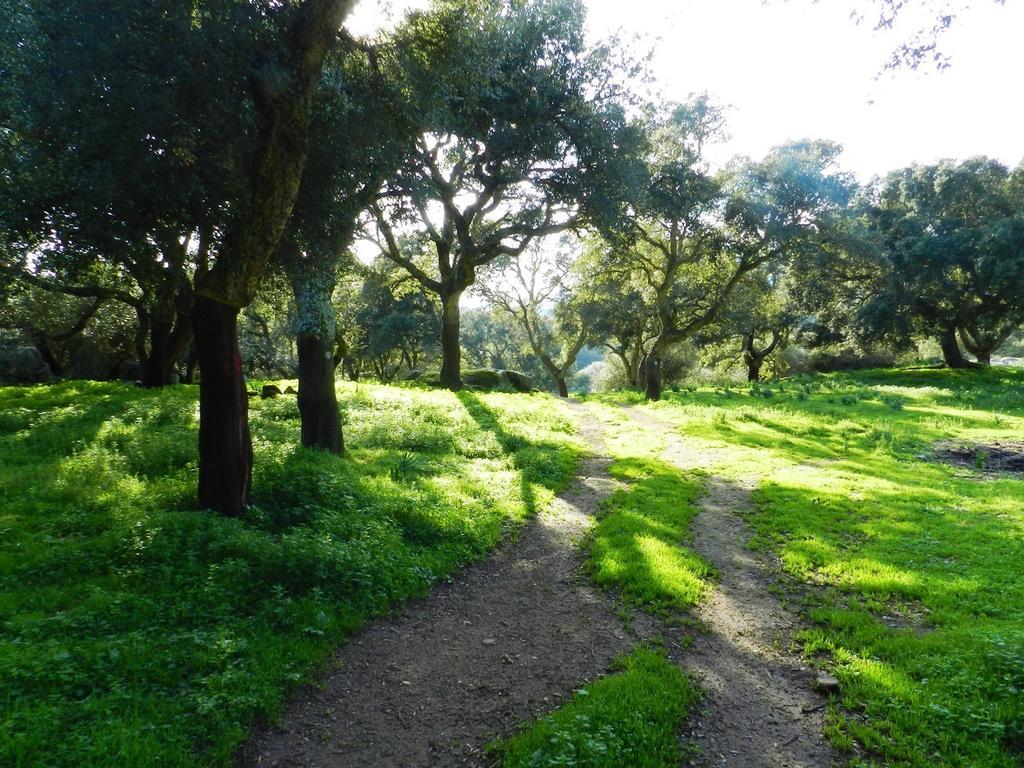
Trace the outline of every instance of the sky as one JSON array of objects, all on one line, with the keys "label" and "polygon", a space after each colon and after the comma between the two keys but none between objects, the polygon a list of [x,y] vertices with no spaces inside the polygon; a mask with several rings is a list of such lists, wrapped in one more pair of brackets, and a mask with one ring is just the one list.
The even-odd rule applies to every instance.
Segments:
[{"label": "sky", "polygon": [[[629,37],[639,35],[642,49],[653,49],[652,72],[665,99],[684,101],[690,93],[706,91],[727,108],[729,140],[710,155],[717,164],[738,153],[757,158],[782,142],[807,138],[828,138],[845,146],[841,164],[863,180],[905,165],[986,154],[1012,166],[1024,161],[1024,100],[1020,96],[1024,51],[1018,39],[1024,27],[1024,3],[1013,0],[1002,6],[988,0],[975,0],[941,40],[952,65],[944,71],[880,73],[891,51],[927,20],[909,9],[892,31],[874,32],[870,17],[858,26],[850,17],[853,0],[597,0],[587,0],[589,36],[597,40],[618,31]],[[411,6],[423,7],[424,0],[361,1],[346,26],[355,34],[367,33]]]}]

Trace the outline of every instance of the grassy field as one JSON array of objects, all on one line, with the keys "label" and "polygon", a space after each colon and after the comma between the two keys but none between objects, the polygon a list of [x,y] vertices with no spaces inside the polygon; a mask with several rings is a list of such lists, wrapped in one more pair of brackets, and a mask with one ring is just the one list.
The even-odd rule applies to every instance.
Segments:
[{"label": "grassy field", "polygon": [[547,396],[461,394],[369,386],[341,385],[349,453],[343,458],[297,448],[298,414],[294,397],[251,402],[255,453],[254,506],[243,520],[226,520],[194,508],[197,401],[194,387],[149,391],[119,384],[72,382],[46,387],[0,389],[0,765],[179,766],[228,765],[254,717],[274,717],[288,688],[304,681],[347,632],[406,597],[424,594],[433,582],[488,551],[501,537],[568,483],[580,452],[562,405]]},{"label": "grassy field", "polygon": [[[998,369],[989,371],[906,370],[809,377],[750,388],[683,391],[669,394],[663,402],[645,407],[719,460],[712,472],[726,478],[757,477],[756,512],[750,519],[754,547],[777,554],[794,587],[788,596],[808,614],[810,628],[799,637],[805,654],[834,670],[842,685],[841,705],[830,708],[829,737],[858,765],[1013,767],[1024,761],[1024,478],[988,470],[987,443],[1024,439],[1024,376],[1017,370]],[[957,466],[940,461],[935,444],[950,440],[966,445],[970,460]]]}]

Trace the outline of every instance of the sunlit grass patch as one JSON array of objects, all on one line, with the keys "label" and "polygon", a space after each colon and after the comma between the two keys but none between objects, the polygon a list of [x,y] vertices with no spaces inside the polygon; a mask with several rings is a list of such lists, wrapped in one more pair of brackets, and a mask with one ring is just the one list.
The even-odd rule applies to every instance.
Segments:
[{"label": "sunlit grass patch", "polygon": [[697,603],[708,588],[712,567],[685,546],[689,539],[689,526],[697,511],[696,502],[703,491],[703,478],[691,474],[685,475],[676,468],[656,459],[622,458],[610,466],[611,475],[628,484],[614,492],[604,503],[600,520],[594,529],[588,547],[588,565],[595,582],[603,586],[616,587],[627,601],[660,612],[672,609],[685,609]]},{"label": "sunlit grass patch", "polygon": [[700,691],[676,666],[655,651],[641,648],[616,662],[616,673],[600,679],[576,691],[571,701],[524,732],[494,746],[504,768],[536,768],[542,766],[585,766],[589,768],[656,768],[680,765],[683,759],[678,734],[680,726],[700,696]]},{"label": "sunlit grass patch", "polygon": [[827,733],[837,747],[861,746],[853,765],[945,766],[1016,766],[1024,754],[1024,551],[1024,477],[984,476],[940,463],[931,454],[937,440],[1015,439],[1024,425],[1024,378],[1019,371],[925,371],[877,371],[808,377],[770,384],[773,397],[705,390],[669,395],[664,403],[649,407],[694,443],[718,446],[715,475],[759,477],[755,513],[748,516],[755,546],[777,552],[787,573],[812,587],[805,596],[811,626],[801,636],[806,654],[826,658],[842,684],[841,709],[831,711]]}]

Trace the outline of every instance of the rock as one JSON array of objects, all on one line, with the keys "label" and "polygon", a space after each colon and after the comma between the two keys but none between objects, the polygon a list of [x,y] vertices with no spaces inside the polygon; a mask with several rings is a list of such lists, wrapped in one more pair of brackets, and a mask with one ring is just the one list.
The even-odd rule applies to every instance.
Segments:
[{"label": "rock", "polygon": [[499,370],[488,368],[466,370],[463,372],[461,377],[464,384],[471,385],[487,389],[496,389],[501,387],[503,383],[503,378]]},{"label": "rock", "polygon": [[495,638],[485,638],[481,641],[486,645],[493,645],[497,642]]},{"label": "rock", "polygon": [[260,393],[261,399],[266,399],[276,397],[283,394],[281,389],[277,385],[271,384],[264,384]]},{"label": "rock", "polygon": [[409,370],[403,378],[407,381],[412,381],[420,378],[425,374],[422,370],[413,369]]},{"label": "rock", "polygon": [[824,672],[819,672],[815,680],[814,685],[815,689],[822,693],[829,694],[834,694],[839,692],[840,686],[838,679]]},{"label": "rock", "polygon": [[38,349],[26,346],[27,347],[13,347],[0,349],[0,383],[13,384],[47,383],[53,379],[53,373],[49,367],[44,361]]},{"label": "rock", "polygon": [[503,370],[501,373],[513,388],[518,391],[528,393],[532,391],[534,387],[533,383],[530,377],[523,373],[512,370]]},{"label": "rock", "polygon": [[167,384],[172,385],[176,385],[180,383],[180,375],[176,372],[172,372],[168,376]]},{"label": "rock", "polygon": [[290,385],[285,388],[284,393],[284,394],[291,395],[298,395],[297,390],[292,386]]}]

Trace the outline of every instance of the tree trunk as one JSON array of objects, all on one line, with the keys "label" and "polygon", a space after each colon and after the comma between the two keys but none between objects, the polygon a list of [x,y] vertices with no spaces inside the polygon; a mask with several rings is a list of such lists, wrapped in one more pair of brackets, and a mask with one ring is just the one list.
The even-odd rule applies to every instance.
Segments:
[{"label": "tree trunk", "polygon": [[334,365],[335,341],[337,337],[337,324],[331,298],[337,281],[337,264],[328,256],[307,264],[294,258],[289,268],[296,305],[298,376],[298,403],[301,425],[301,444],[306,447],[322,448],[336,454],[343,450],[343,439],[335,388]]},{"label": "tree trunk", "polygon": [[343,438],[335,387],[332,339],[314,334],[300,334],[297,339],[299,372],[298,403],[301,421],[301,442],[303,446],[323,449],[339,455],[343,450]]},{"label": "tree trunk", "polygon": [[169,355],[169,342],[173,326],[172,321],[154,314],[150,321],[150,347],[148,355],[143,362],[142,383],[144,387],[162,387],[168,383],[169,375],[168,359]]},{"label": "tree trunk", "polygon": [[565,376],[560,374],[555,377],[556,386],[559,397],[565,398],[569,397]]},{"label": "tree trunk", "polygon": [[460,343],[460,321],[459,302],[462,290],[442,294],[441,340],[442,356],[442,363],[440,375],[440,382],[442,386],[452,391],[458,391],[461,387],[460,358],[461,354]]},{"label": "tree trunk", "polygon": [[198,359],[202,377],[200,392],[199,459],[198,501],[201,507],[213,509],[227,516],[238,516],[250,502],[252,470],[252,445],[248,422],[248,398],[243,379],[237,333],[238,308],[200,296],[193,307],[192,316]]},{"label": "tree trunk", "polygon": [[939,338],[940,345],[946,366],[952,369],[964,369],[969,367],[967,361],[964,357],[960,349],[956,335],[955,330],[951,329],[942,333]]},{"label": "tree trunk", "polygon": [[984,348],[977,348],[974,353],[978,364],[985,366],[991,366],[991,360],[992,350]]},{"label": "tree trunk", "polygon": [[747,376],[748,382],[757,382],[760,378],[760,372],[763,360],[754,355],[746,356]]},{"label": "tree trunk", "polygon": [[658,352],[659,346],[655,345],[654,349],[644,358],[642,366],[644,382],[645,395],[645,399],[649,401],[657,401],[661,399],[663,387],[662,370],[662,359]]},{"label": "tree trunk", "polygon": [[189,345],[186,363],[184,383],[193,384],[195,377],[195,371],[198,360],[194,338]]}]

